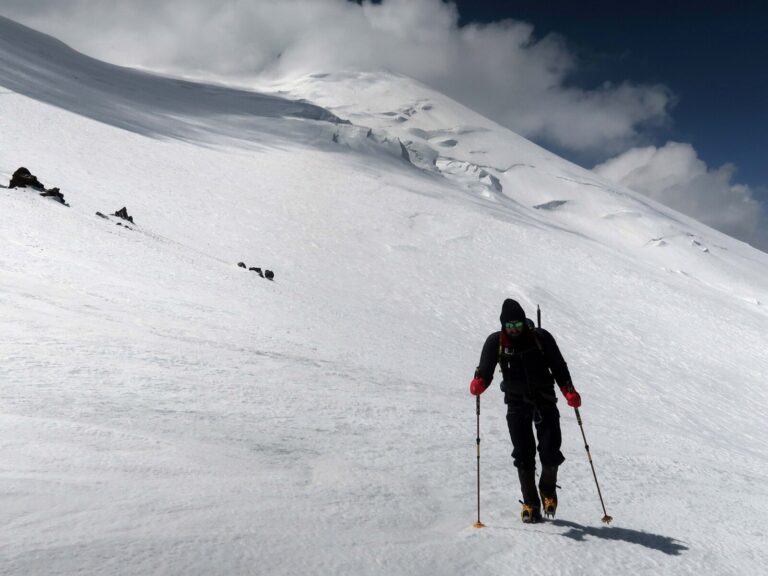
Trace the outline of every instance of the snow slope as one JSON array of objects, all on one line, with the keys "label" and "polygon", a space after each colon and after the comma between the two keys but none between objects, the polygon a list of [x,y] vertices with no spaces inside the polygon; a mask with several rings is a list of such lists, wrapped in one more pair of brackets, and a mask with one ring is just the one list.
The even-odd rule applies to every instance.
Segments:
[{"label": "snow slope", "polygon": [[[768,512],[768,445],[765,433],[768,313],[768,256],[631,192],[611,185],[407,78],[380,73],[352,73],[283,80],[258,92],[168,79],[94,62],[41,35],[0,17],[0,182],[24,164],[48,186],[60,186],[70,209],[28,191],[0,189],[0,523],[0,574],[588,574],[592,573],[723,574],[760,573],[767,560],[763,522]],[[496,386],[482,397],[483,530],[475,530],[475,403],[466,391],[484,339],[495,327],[503,298],[515,297],[532,313],[540,303],[546,325],[556,335],[584,400],[583,419],[613,526],[605,527],[575,418],[561,403],[565,451],[559,519],[536,527],[522,526],[501,394]],[[124,207],[136,218],[132,230],[96,216]],[[235,266],[240,261],[276,271],[275,283]]]}]

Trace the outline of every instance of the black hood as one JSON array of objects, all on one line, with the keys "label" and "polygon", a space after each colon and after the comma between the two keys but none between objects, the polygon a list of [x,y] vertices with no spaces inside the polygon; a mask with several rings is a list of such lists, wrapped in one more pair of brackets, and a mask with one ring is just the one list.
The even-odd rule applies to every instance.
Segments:
[{"label": "black hood", "polygon": [[524,321],[526,317],[524,310],[518,302],[512,299],[506,299],[503,304],[500,319],[502,326],[507,322],[514,321]]}]

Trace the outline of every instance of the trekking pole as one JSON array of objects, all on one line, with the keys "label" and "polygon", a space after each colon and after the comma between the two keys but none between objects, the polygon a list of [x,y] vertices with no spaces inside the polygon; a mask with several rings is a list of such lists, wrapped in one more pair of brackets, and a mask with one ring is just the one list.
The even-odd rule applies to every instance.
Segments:
[{"label": "trekking pole", "polygon": [[476,434],[477,456],[477,521],[473,526],[476,528],[482,528],[486,526],[480,521],[480,397],[479,394],[476,398],[476,407],[477,425]]},{"label": "trekking pole", "polygon": [[[601,504],[603,509],[604,515],[601,521],[609,525],[613,518],[607,514],[596,474],[594,466],[584,430],[579,410],[578,408],[574,408],[578,424],[580,428],[588,458],[593,474]],[[540,329],[541,327],[541,310],[539,305],[537,305],[537,324]],[[539,343],[539,349],[543,351]],[[548,368],[551,375],[551,369]]]},{"label": "trekking pole", "polygon": [[578,424],[579,424],[582,436],[584,440],[585,448],[591,468],[604,514],[604,515],[601,521],[606,524],[610,524],[613,518],[607,514],[603,499],[597,478],[591,455],[585,434],[579,410],[578,408],[574,408]]}]

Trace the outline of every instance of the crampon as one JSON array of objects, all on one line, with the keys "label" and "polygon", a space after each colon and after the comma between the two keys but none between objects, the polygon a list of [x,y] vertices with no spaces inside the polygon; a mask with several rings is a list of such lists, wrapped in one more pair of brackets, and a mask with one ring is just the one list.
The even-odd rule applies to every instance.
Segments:
[{"label": "crampon", "polygon": [[523,503],[521,513],[521,519],[523,523],[537,523],[542,521],[541,511],[539,507]]},{"label": "crampon", "polygon": [[557,497],[552,497],[542,496],[542,504],[544,515],[548,518],[554,518],[556,513],[557,505]]}]

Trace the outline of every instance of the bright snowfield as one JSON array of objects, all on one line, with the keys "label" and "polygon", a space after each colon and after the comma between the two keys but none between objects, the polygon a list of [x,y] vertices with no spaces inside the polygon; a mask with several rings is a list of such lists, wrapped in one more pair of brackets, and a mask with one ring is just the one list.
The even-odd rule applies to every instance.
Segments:
[{"label": "bright snowfield", "polygon": [[[0,18],[0,181],[6,185],[16,167],[27,166],[47,187],[60,186],[71,208],[29,191],[0,188],[0,574],[69,574],[289,575],[760,574],[767,564],[768,450],[765,417],[768,406],[768,255],[568,163],[420,84],[382,73],[304,76],[260,88],[261,93],[171,79],[95,62],[46,37]],[[499,379],[482,397],[482,519],[489,527],[476,530],[475,403],[467,389],[485,337],[497,328],[501,303],[506,296],[518,299],[532,317],[540,303],[544,325],[556,335],[583,400],[582,417],[612,526],[601,525],[602,512],[574,413],[560,402],[566,462],[561,469],[559,518],[540,525],[522,526]],[[129,229],[98,217],[125,206],[137,223]],[[273,283],[235,265],[238,261],[276,271]]]}]

